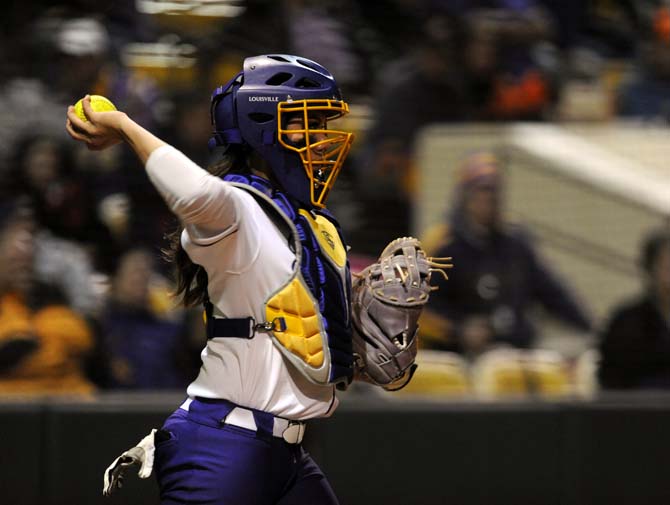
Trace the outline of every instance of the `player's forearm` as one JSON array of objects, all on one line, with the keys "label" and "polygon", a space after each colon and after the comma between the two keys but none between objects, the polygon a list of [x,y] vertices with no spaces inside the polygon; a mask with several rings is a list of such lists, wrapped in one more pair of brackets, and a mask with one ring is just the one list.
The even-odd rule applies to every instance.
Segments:
[{"label": "player's forearm", "polygon": [[120,124],[120,133],[126,142],[133,150],[144,165],[152,152],[166,143],[138,124],[127,116],[124,116]]}]

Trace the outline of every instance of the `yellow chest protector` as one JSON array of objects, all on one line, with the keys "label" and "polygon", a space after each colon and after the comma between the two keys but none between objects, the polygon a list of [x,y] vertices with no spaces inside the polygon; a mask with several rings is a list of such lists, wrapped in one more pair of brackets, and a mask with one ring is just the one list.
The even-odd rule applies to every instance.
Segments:
[{"label": "yellow chest protector", "polygon": [[[266,298],[263,309],[267,322],[264,327],[277,347],[296,369],[312,382],[321,385],[349,383],[352,377],[352,362],[349,298],[349,272],[345,247],[336,226],[325,216],[298,209],[293,220],[269,197],[249,185],[235,184],[253,195],[271,219],[287,237],[296,257],[293,272],[284,285]],[[305,278],[305,272],[311,278],[309,283]],[[303,246],[303,241],[307,241],[309,247]]]}]

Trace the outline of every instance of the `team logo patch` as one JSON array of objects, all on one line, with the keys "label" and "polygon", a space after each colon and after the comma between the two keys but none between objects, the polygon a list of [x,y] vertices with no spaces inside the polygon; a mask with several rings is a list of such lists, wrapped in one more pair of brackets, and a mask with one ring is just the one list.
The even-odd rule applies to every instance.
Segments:
[{"label": "team logo patch", "polygon": [[331,235],[328,231],[324,230],[321,230],[321,233],[325,240],[332,250],[336,249],[335,248],[335,244],[333,239]]}]

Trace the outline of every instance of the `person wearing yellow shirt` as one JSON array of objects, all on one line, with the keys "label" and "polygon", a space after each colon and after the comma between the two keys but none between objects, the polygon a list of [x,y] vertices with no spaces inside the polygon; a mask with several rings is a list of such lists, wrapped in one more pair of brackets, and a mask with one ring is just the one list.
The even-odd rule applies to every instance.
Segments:
[{"label": "person wearing yellow shirt", "polygon": [[86,321],[58,298],[54,290],[35,281],[33,264],[35,226],[28,201],[9,198],[0,203],[0,395],[53,394],[84,394],[92,392],[95,388],[84,373],[84,360],[93,347],[93,338],[91,329]]}]

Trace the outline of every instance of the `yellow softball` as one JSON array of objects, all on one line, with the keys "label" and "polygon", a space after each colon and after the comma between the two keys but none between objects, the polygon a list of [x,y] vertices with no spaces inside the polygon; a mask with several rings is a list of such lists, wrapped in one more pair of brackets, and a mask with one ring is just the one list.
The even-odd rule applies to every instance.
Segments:
[{"label": "yellow softball", "polygon": [[[114,104],[110,100],[103,96],[99,95],[90,95],[92,109],[96,112],[100,112],[113,111],[117,110]],[[80,99],[75,105],[75,111],[79,118],[80,118],[84,121],[87,121],[87,117],[85,115],[83,107],[83,99]]]}]

